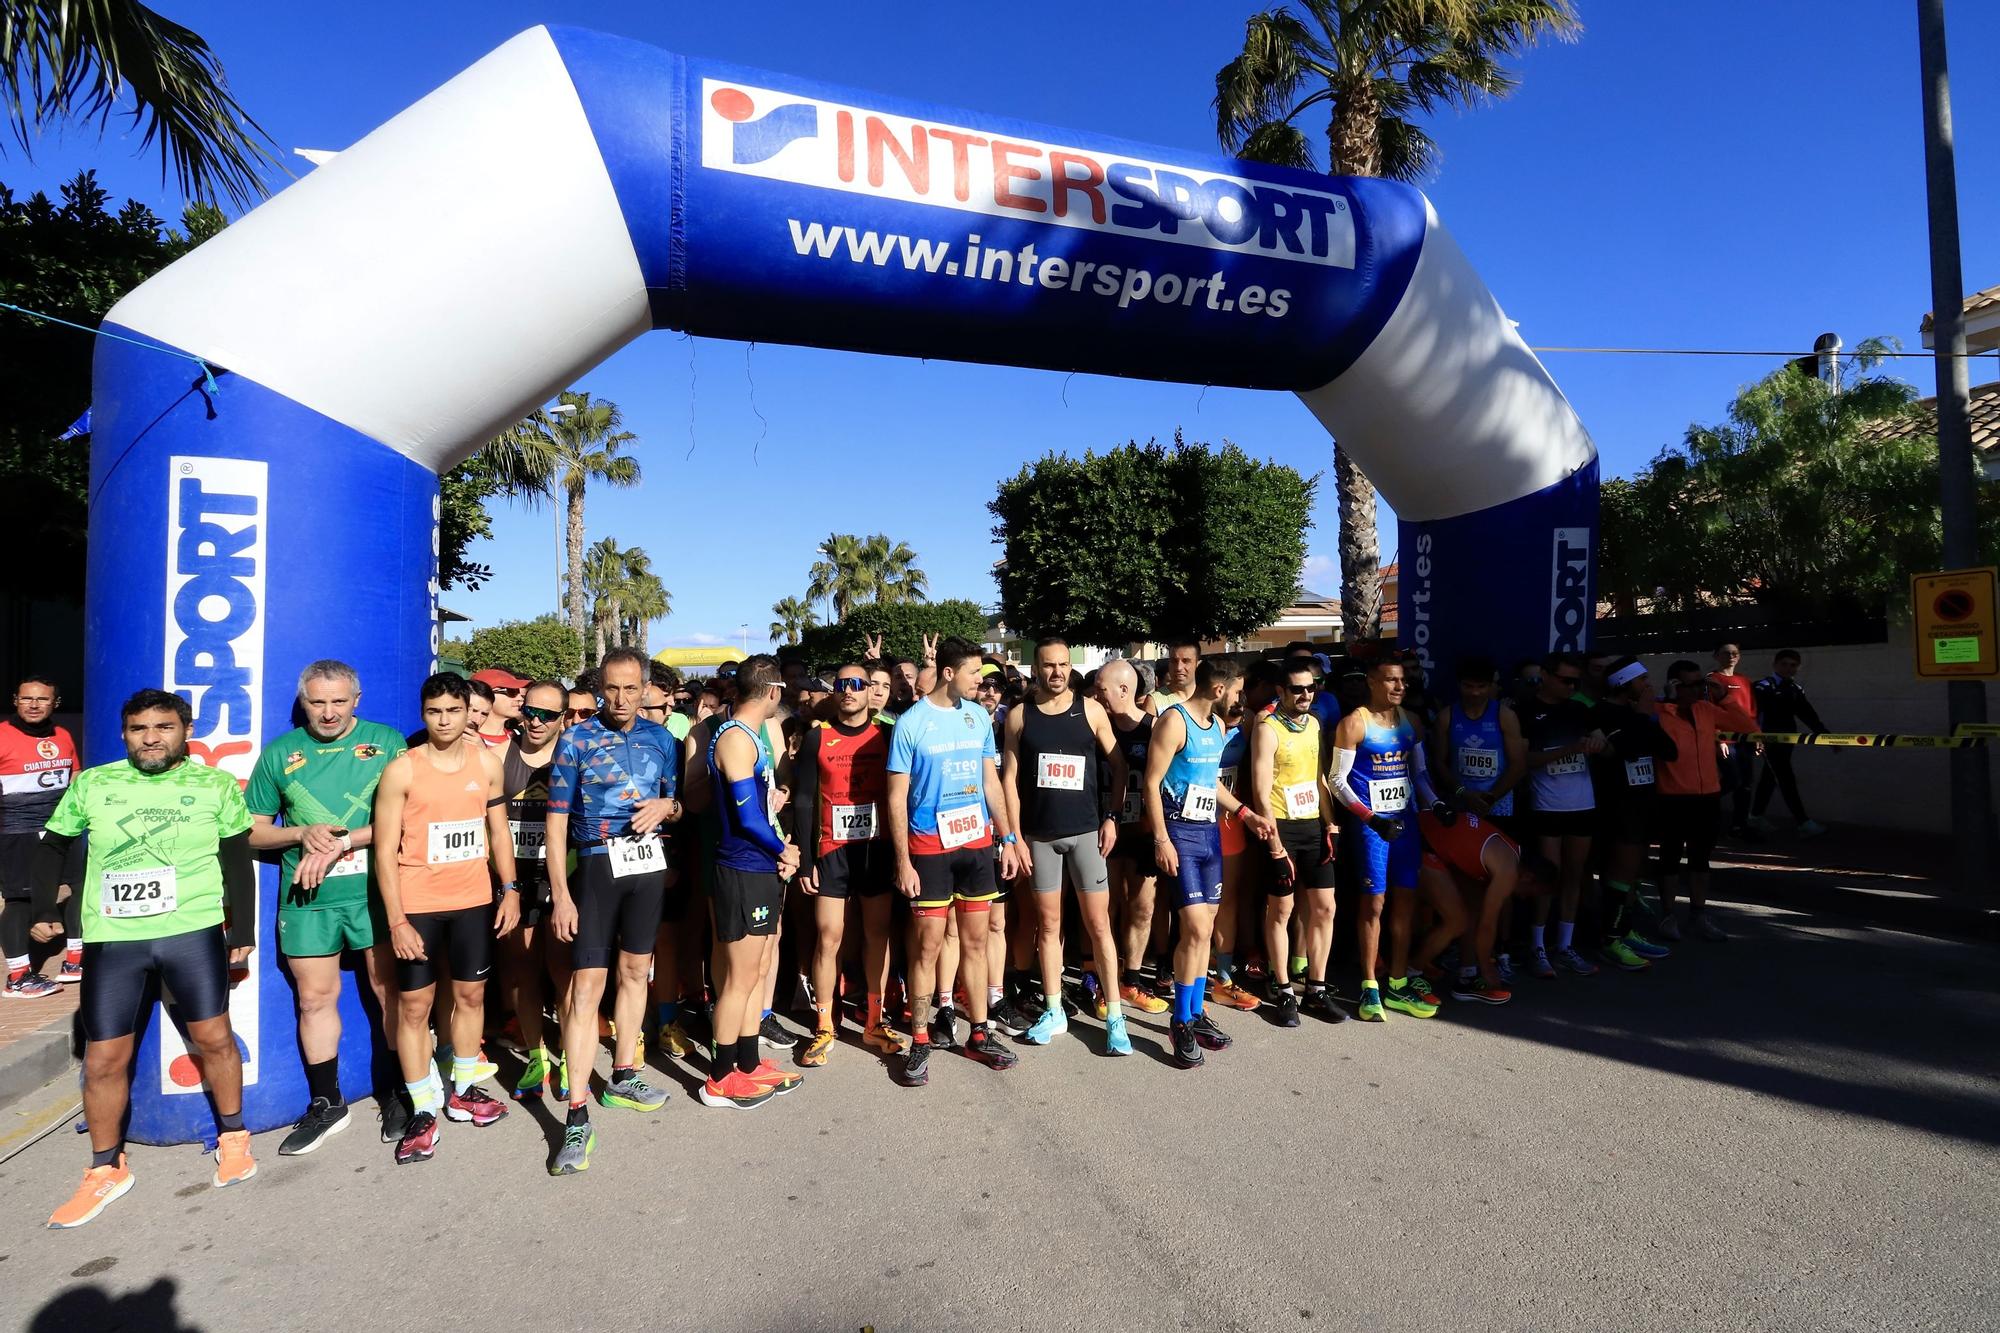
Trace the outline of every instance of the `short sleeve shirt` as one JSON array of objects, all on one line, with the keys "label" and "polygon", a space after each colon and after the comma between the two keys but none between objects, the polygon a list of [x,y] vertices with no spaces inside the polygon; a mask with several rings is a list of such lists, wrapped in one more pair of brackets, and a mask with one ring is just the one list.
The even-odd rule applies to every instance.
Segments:
[{"label": "short sleeve shirt", "polygon": [[[371,820],[374,792],[389,761],[407,749],[404,737],[393,727],[357,720],[351,730],[338,740],[321,741],[304,728],[293,729],[269,743],[260,754],[245,791],[246,805],[253,816],[282,817],[288,826],[324,824],[352,830],[366,827]],[[372,859],[366,850],[357,850],[337,861],[312,901],[315,908],[366,900],[373,873]],[[282,852],[282,884],[288,889],[293,884],[304,848],[290,847]]]},{"label": "short sleeve shirt", "polygon": [[547,813],[569,815],[571,844],[592,845],[626,834],[640,802],[678,795],[681,765],[681,746],[663,726],[643,718],[634,720],[629,731],[616,732],[594,717],[563,732],[549,769]]},{"label": "short sleeve shirt", "polygon": [[223,882],[219,854],[221,840],[248,832],[252,819],[236,780],[226,772],[187,760],[160,774],[147,775],[125,760],[84,770],[77,775],[48,821],[47,830],[65,836],[90,835],[80,912],[85,943],[156,939],[221,926],[224,920]]},{"label": "short sleeve shirt", "polygon": [[[914,855],[991,846],[990,816],[985,799],[985,764],[997,758],[992,726],[985,710],[969,700],[960,700],[954,708],[942,708],[926,699],[920,699],[899,717],[891,740],[887,771],[909,775],[910,852]],[[968,836],[963,830],[977,828]]]}]

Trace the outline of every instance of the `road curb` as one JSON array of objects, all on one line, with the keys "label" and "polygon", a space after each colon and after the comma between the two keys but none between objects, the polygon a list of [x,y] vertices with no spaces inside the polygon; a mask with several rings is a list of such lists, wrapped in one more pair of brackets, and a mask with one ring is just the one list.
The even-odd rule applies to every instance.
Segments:
[{"label": "road curb", "polygon": [[0,1108],[7,1107],[34,1092],[74,1067],[70,1015],[64,1015],[61,1021],[52,1021],[49,1026],[23,1036],[0,1049]]}]

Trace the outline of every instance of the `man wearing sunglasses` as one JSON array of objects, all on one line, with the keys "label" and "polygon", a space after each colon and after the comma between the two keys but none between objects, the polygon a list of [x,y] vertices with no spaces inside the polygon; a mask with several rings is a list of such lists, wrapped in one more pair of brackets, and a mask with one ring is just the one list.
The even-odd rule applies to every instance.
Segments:
[{"label": "man wearing sunglasses", "polygon": [[1334,808],[1320,761],[1320,727],[1312,711],[1318,673],[1312,658],[1301,656],[1288,660],[1274,711],[1261,717],[1252,729],[1249,745],[1250,777],[1244,803],[1276,826],[1264,841],[1270,858],[1264,926],[1267,956],[1271,961],[1271,996],[1281,1027],[1298,1027],[1302,1007],[1283,966],[1289,954],[1289,927],[1297,891],[1306,893],[1307,911],[1304,943],[1307,981],[1305,1009],[1326,1022],[1345,1020],[1326,985],[1326,968],[1333,932],[1336,881]]},{"label": "man wearing sunglasses", "polygon": [[1556,963],[1577,976],[1593,976],[1598,968],[1574,948],[1573,932],[1584,879],[1588,872],[1597,817],[1593,782],[1588,760],[1608,748],[1592,707],[1573,697],[1585,679],[1585,658],[1573,653],[1552,653],[1544,659],[1539,684],[1521,708],[1521,729],[1527,745],[1528,787],[1532,809],[1527,826],[1543,857],[1559,866],[1556,939],[1551,949],[1546,939],[1549,899],[1536,898],[1531,932],[1531,966],[1538,978],[1556,978]]},{"label": "man wearing sunglasses", "polygon": [[797,885],[812,901],[818,936],[810,964],[816,1023],[815,1035],[796,1059],[808,1068],[825,1064],[836,1037],[838,963],[851,906],[861,918],[867,1005],[863,1039],[873,1050],[900,1055],[903,1043],[884,1023],[883,1002],[889,967],[892,861],[886,823],[887,762],[892,725],[871,716],[869,678],[865,667],[852,663],[839,667],[832,682],[833,718],[813,724],[802,745],[794,773],[798,788],[790,807],[793,840],[801,855]]},{"label": "man wearing sunglasses", "polygon": [[571,971],[569,949],[551,946],[543,926],[552,910],[546,829],[550,769],[565,722],[565,690],[555,681],[536,681],[524,689],[520,736],[502,753],[503,780],[520,897],[519,928],[499,941],[499,968],[504,997],[509,1000],[521,1034],[524,1065],[513,1091],[516,1099],[540,1095],[552,1080],[558,1097],[567,1097],[567,1080],[559,1040],[552,1055],[543,1026],[545,963],[558,997],[566,994]]},{"label": "man wearing sunglasses", "polygon": [[487,685],[493,693],[492,711],[486,727],[482,731],[482,738],[492,745],[499,745],[518,729],[521,722],[525,691],[530,681],[502,668],[488,668],[473,674],[472,678]]}]

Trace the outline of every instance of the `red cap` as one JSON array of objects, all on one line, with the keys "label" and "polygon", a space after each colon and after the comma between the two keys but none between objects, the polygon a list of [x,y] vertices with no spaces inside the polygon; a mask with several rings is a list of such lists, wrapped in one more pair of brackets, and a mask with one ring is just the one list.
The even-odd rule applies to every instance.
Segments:
[{"label": "red cap", "polygon": [[488,668],[475,673],[471,678],[494,688],[524,689],[530,682],[526,679],[515,675],[503,669],[495,668]]}]

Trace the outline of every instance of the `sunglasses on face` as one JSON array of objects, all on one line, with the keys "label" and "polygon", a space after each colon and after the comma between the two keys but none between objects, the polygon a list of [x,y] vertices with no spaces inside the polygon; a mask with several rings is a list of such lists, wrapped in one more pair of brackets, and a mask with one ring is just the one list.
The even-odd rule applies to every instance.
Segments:
[{"label": "sunglasses on face", "polygon": [[837,678],[833,683],[836,692],[863,692],[869,688],[869,681],[859,678]]},{"label": "sunglasses on face", "polygon": [[519,697],[522,693],[521,688],[500,686],[501,687],[493,687],[495,695],[501,695],[509,697]]},{"label": "sunglasses on face", "polygon": [[980,680],[978,687],[981,690],[999,690],[1003,687],[1000,682],[994,679],[989,678]]},{"label": "sunglasses on face", "polygon": [[1287,683],[1284,688],[1290,694],[1314,694],[1318,687],[1314,684],[1306,684],[1302,685]]},{"label": "sunglasses on face", "polygon": [[579,721],[589,719],[594,713],[594,709],[571,709],[566,711],[565,716],[572,721]]},{"label": "sunglasses on face", "polygon": [[524,718],[532,722],[547,723],[557,721],[565,716],[565,710],[543,708],[534,706],[525,706],[522,711]]}]

